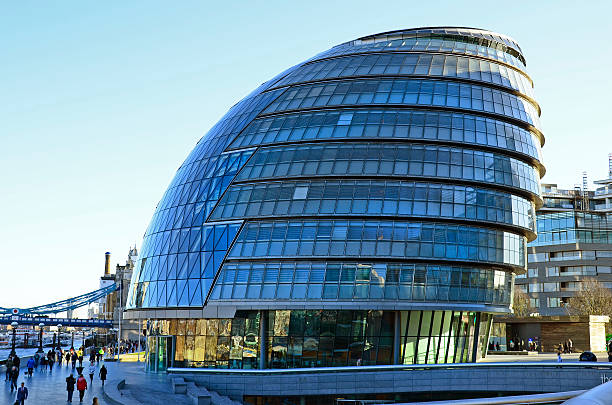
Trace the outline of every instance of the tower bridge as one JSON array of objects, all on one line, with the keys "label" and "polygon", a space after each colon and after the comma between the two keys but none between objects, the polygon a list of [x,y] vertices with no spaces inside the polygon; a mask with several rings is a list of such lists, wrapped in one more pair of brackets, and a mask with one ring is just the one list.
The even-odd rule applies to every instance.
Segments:
[{"label": "tower bridge", "polygon": [[103,288],[74,297],[69,298],[48,304],[26,308],[14,308],[0,307],[0,324],[9,324],[16,322],[21,325],[38,325],[42,323],[46,326],[54,326],[60,323],[62,326],[83,327],[112,328],[113,321],[105,319],[79,319],[50,317],[45,315],[52,314],[56,314],[73,310],[90,304],[121,288],[114,283]]}]

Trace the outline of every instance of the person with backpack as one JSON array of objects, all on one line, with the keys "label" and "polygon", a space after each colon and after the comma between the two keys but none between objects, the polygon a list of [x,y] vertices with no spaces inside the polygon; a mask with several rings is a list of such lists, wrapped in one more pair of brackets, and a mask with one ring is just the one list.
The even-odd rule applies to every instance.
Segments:
[{"label": "person with backpack", "polygon": [[76,381],[72,373],[66,378],[66,382],[67,386],[66,389],[68,393],[68,402],[72,402],[72,398],[75,387]]},{"label": "person with backpack", "polygon": [[102,383],[102,386],[104,386],[104,382],[105,382],[107,374],[107,370],[104,364],[103,364],[99,371],[99,376]]},{"label": "person with backpack", "polygon": [[77,385],[77,389],[79,392],[79,396],[80,402],[83,402],[83,396],[84,398],[85,391],[87,388],[87,384],[86,380],[81,373],[78,378],[76,383]]}]

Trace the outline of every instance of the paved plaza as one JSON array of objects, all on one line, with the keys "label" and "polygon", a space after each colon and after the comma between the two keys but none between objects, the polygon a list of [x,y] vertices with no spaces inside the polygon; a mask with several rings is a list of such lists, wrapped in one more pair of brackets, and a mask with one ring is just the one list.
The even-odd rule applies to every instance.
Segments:
[{"label": "paved plaza", "polygon": [[[129,394],[140,402],[150,404],[164,403],[181,404],[182,398],[171,393],[165,375],[156,375],[143,372],[143,363],[119,363],[106,361],[105,363],[108,373],[106,384],[112,384],[123,378],[128,382]],[[52,373],[42,372],[40,367],[31,378],[24,376],[25,368],[21,368],[18,383],[24,382],[29,391],[29,397],[26,403],[32,405],[45,404],[49,405],[53,404],[67,403],[67,395],[65,379],[72,372],[76,375],[76,371],[64,363],[62,366],[55,365]],[[84,374],[88,382],[88,386],[83,403],[88,405],[92,403],[94,397],[98,397],[100,404],[111,405],[113,404],[104,398],[100,379],[97,372],[91,385],[87,374],[89,362],[85,361],[82,365],[85,367]],[[10,393],[10,383],[6,381],[0,395],[0,404],[14,404],[16,393]],[[75,391],[72,403],[79,404],[78,391]],[[101,363],[97,367],[97,371],[101,367]]]},{"label": "paved plaza", "polygon": [[[25,367],[21,367],[18,385],[24,382],[29,392],[29,397],[25,404],[52,404],[65,403],[67,399],[66,383],[65,380],[73,371],[76,379],[76,370],[74,370],[64,362],[62,366],[55,365],[52,373],[42,371],[41,366],[33,374],[32,378],[25,376]],[[83,404],[91,404],[94,397],[98,397],[100,404],[111,404],[104,400],[100,379],[97,374],[94,378],[93,384],[90,384],[89,378],[86,374],[88,385]],[[14,404],[16,393],[10,391],[10,382],[6,381],[0,395],[2,404]],[[112,378],[116,371],[116,364],[109,362],[105,362],[106,366],[109,371],[107,378]],[[73,403],[79,403],[78,391],[75,391],[73,398]],[[85,374],[88,368],[89,362],[83,362]],[[96,367],[98,371],[102,363]],[[1,372],[4,374],[4,367]]]},{"label": "paved plaza", "polygon": [[[192,402],[184,395],[176,395],[172,393],[169,379],[166,374],[159,374],[145,373],[143,369],[144,363],[131,362],[121,363],[106,361],[105,364],[108,370],[108,374],[106,383],[108,387],[116,386],[119,380],[125,379],[126,385],[121,391],[121,399],[127,403],[188,405]],[[42,372],[40,367],[31,377],[24,377],[25,370],[22,366],[18,384],[24,381],[29,391],[29,398],[25,404],[55,404],[66,403],[67,397],[65,378],[73,371],[76,378],[76,372],[64,363],[61,367],[56,365],[52,373]],[[556,361],[556,355],[552,353],[544,353],[535,355],[490,355],[480,361],[491,362],[525,362]],[[113,405],[113,403],[106,399],[102,390],[101,382],[96,372],[93,384],[89,383],[88,375],[84,375],[88,381],[88,386],[83,403],[88,405],[92,403],[94,397],[98,397],[100,404]],[[7,380],[0,396],[1,404],[14,404],[16,392],[10,393],[10,384]],[[563,355],[563,362],[577,362],[579,354]],[[599,362],[608,360],[603,353],[597,353]],[[74,392],[73,403],[78,404],[78,391]],[[86,374],[89,362],[85,361],[84,365]],[[98,371],[102,363],[96,367]]]}]

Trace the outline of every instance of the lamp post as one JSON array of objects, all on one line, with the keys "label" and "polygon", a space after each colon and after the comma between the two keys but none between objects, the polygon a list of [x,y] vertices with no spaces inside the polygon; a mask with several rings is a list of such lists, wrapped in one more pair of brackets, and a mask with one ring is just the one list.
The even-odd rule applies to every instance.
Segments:
[{"label": "lamp post", "polygon": [[72,330],[71,339],[71,351],[74,351],[74,329]]},{"label": "lamp post", "polygon": [[57,326],[58,331],[57,334],[58,334],[57,347],[58,351],[61,351],[61,329],[62,325],[60,322]]},{"label": "lamp post", "polygon": [[44,353],[43,346],[43,331],[44,323],[40,322],[38,326],[39,326],[39,347],[37,351],[37,353]]},{"label": "lamp post", "polygon": [[10,356],[15,356],[16,354],[15,348],[16,338],[16,328],[18,325],[18,323],[14,321],[14,322],[11,323],[13,335],[12,338],[12,349],[10,353]]}]

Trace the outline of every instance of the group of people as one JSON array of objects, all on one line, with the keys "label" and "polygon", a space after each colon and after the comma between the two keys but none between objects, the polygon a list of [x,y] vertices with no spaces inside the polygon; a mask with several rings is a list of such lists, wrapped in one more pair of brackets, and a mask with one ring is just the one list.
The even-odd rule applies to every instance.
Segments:
[{"label": "group of people", "polygon": [[556,350],[558,354],[560,354],[573,353],[574,349],[572,340],[571,339],[567,339],[564,343],[559,343]]},{"label": "group of people", "polygon": [[540,351],[540,347],[538,341],[538,337],[534,338],[529,338],[526,344],[523,339],[518,338],[510,340],[508,344],[508,349],[511,351],[521,351],[525,350],[530,351]]},{"label": "group of people", "polygon": [[[79,392],[79,399],[82,404],[85,392],[88,388],[88,383],[83,373],[84,369],[83,365],[84,355],[84,348],[65,350],[59,349],[57,351],[51,349],[46,353],[37,353],[29,359],[26,365],[26,371],[25,375],[31,378],[35,370],[41,372],[52,372],[53,366],[57,361],[60,367],[65,359],[68,368],[72,364],[72,369],[76,371],[77,379],[72,371],[66,379],[66,389],[68,393],[68,402],[72,402],[72,399],[75,389]],[[21,359],[16,354],[9,357],[6,362],[6,377],[5,381],[10,381],[11,393],[17,390],[16,400],[15,404],[23,405],[27,399],[29,394],[24,381],[19,388],[16,383],[18,382]],[[108,371],[103,363],[98,371],[97,365],[103,358],[105,352],[103,348],[98,349],[93,346],[90,350],[88,372],[91,385],[97,372],[103,386],[107,376]],[[96,396],[93,399],[93,405],[98,404],[98,400]],[[75,365],[79,363],[78,367]]]},{"label": "group of people", "polygon": [[[138,340],[123,339],[118,343],[108,346],[109,353],[110,355],[120,354],[135,353],[138,348]],[[143,345],[140,346],[143,347]]]}]

